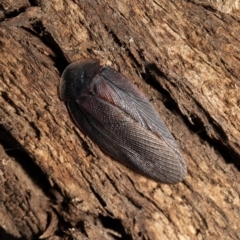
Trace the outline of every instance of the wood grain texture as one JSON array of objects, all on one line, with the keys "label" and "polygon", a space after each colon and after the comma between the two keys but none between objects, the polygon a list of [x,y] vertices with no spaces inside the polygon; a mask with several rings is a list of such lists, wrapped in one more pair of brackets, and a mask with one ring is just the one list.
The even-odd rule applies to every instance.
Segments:
[{"label": "wood grain texture", "polygon": [[[0,22],[0,140],[3,148],[0,148],[0,180],[1,184],[0,205],[0,236],[31,239],[35,237],[55,239],[239,239],[240,201],[240,172],[240,97],[239,93],[240,59],[240,13],[238,1],[95,1],[43,0],[30,2],[5,0],[1,2]],[[98,58],[101,64],[111,66],[126,76],[141,89],[157,110],[176,139],[188,165],[188,173],[184,182],[174,185],[166,185],[155,182],[133,172],[104,153],[83,134],[77,128],[71,120],[65,107],[59,98],[58,89],[61,73],[68,63],[85,57]]]}]

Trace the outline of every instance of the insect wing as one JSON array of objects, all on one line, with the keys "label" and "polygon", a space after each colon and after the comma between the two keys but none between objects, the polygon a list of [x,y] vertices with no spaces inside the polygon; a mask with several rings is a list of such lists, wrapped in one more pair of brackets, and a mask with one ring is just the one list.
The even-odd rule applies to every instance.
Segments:
[{"label": "insect wing", "polygon": [[85,94],[78,99],[67,103],[68,108],[76,123],[84,132],[104,150],[117,159],[136,170],[152,178],[162,182],[170,183],[174,183],[182,180],[186,172],[185,163],[181,156],[174,139],[157,113],[150,103],[140,92],[136,87],[127,80],[124,76],[110,68],[102,68],[101,74],[96,76],[94,80],[95,84],[90,94]]},{"label": "insect wing", "polygon": [[[134,85],[120,73],[108,67],[101,68],[101,73],[104,78],[107,82],[106,86],[109,86],[107,91],[112,98],[108,98],[108,101],[117,106],[124,111],[131,117],[141,124],[144,128],[148,129],[155,134],[169,147],[168,151],[173,151],[173,155],[169,162],[180,161],[180,170],[185,176],[186,172],[186,165],[184,160],[177,145],[175,140],[163,121],[152,105],[144,95],[140,92],[138,88]],[[99,97],[104,97],[102,91],[98,91]],[[102,84],[99,83],[99,89]]]},{"label": "insect wing", "polygon": [[83,59],[70,64],[63,72],[60,84],[60,98],[65,101],[68,109],[72,117],[79,128],[104,150],[112,156],[137,171],[159,181],[167,183],[175,183],[181,181],[184,177],[186,173],[186,166],[183,158],[173,137],[152,105],[143,94],[139,91],[137,87],[121,74],[111,68],[107,67],[100,68],[98,59]]},{"label": "insect wing", "polygon": [[97,144],[110,155],[137,171],[156,180],[167,183],[175,183],[183,179],[182,173],[178,171],[180,167],[178,162],[169,161],[173,156],[172,152],[168,152],[168,146],[154,134],[148,130],[144,128],[120,109],[109,103],[101,99],[94,96],[84,96],[84,97],[74,102],[68,102],[68,107],[72,116],[79,127]]},{"label": "insect wing", "polygon": [[[112,90],[110,89],[106,92],[111,92],[111,98],[113,99],[112,103],[116,105],[123,110],[144,127],[150,130],[156,134],[161,138],[164,138],[175,141],[172,135],[169,131],[159,115],[154,108],[147,98],[139,91],[140,90],[121,74],[114,70],[108,67],[104,67],[101,72],[102,76],[106,79],[107,83]],[[100,91],[99,93],[99,97],[104,97]],[[112,99],[108,99],[109,101]]]}]

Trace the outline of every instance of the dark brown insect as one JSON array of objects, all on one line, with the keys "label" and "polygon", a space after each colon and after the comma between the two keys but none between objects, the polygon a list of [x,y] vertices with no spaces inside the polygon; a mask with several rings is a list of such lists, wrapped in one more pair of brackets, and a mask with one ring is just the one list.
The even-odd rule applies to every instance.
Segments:
[{"label": "dark brown insect", "polygon": [[60,97],[65,102],[67,107],[77,126],[105,151],[110,155],[138,172],[158,181],[166,183],[176,183],[183,180],[186,173],[186,164],[173,137],[160,117],[152,105],[136,86],[131,83],[128,79],[118,72],[109,67],[100,67],[98,60],[92,59],[84,59],[72,63],[65,69],[62,75],[60,85]]}]

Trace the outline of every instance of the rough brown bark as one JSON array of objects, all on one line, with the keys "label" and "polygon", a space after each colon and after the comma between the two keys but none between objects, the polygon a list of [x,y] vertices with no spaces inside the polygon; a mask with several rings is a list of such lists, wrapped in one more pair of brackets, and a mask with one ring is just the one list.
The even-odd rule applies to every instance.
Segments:
[{"label": "rough brown bark", "polygon": [[[240,239],[239,223],[240,219],[240,172],[240,96],[239,92],[240,60],[240,14],[238,1],[142,1],[84,1],[56,0],[22,1],[1,0],[0,25],[0,88],[1,92],[0,105],[0,138],[2,146],[0,150],[0,237],[30,239],[37,237],[52,239]],[[126,75],[141,89],[152,102],[177,140],[188,165],[188,173],[184,182],[174,185],[166,185],[155,182],[135,173],[106,155],[81,132],[77,128],[71,120],[64,105],[59,99],[58,92],[59,78],[67,63],[85,57],[99,58],[102,65],[109,65]]]}]

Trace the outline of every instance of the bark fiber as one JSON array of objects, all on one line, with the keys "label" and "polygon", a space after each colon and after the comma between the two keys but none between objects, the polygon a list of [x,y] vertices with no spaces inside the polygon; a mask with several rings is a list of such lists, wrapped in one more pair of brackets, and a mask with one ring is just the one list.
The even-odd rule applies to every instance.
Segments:
[{"label": "bark fiber", "polygon": [[[182,0],[178,1],[160,0],[155,1],[77,0],[38,0],[34,1],[0,0],[0,180],[0,239],[7,239],[145,239],[172,239],[240,239],[240,140],[240,1]],[[175,185],[167,185],[155,182],[134,172],[111,158],[103,152],[74,125],[63,103],[59,100],[58,87],[61,74],[68,63],[78,59],[90,57],[99,59],[101,64],[111,66],[126,76],[142,90],[155,107],[176,139],[187,163],[188,173],[184,181]]]}]

